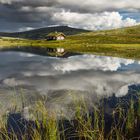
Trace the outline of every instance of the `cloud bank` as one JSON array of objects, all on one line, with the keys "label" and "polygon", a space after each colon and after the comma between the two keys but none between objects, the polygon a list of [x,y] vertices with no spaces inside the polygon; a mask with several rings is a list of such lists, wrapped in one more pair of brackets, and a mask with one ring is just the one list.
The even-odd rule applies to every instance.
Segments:
[{"label": "cloud bank", "polygon": [[45,26],[56,25],[70,25],[70,26],[82,28],[92,30],[104,29],[108,29],[129,26],[139,24],[140,18],[139,14],[140,12],[140,2],[135,0],[102,0],[98,1],[92,0],[77,0],[79,1],[71,0],[39,0],[41,1],[35,0],[0,0],[0,22],[1,30],[15,30],[23,31],[21,30],[26,29],[28,30],[34,28]]},{"label": "cloud bank", "polygon": [[[91,30],[96,30],[109,29],[123,27],[132,26],[137,24],[136,20],[129,18],[122,19],[124,18],[117,12],[108,12],[98,13],[90,14],[76,13],[68,11],[69,12],[63,11],[61,13],[59,12],[54,14],[52,18],[53,21],[58,21],[56,22],[60,23],[73,26],[73,27],[77,27],[86,29]],[[74,19],[76,20],[73,20]]]}]

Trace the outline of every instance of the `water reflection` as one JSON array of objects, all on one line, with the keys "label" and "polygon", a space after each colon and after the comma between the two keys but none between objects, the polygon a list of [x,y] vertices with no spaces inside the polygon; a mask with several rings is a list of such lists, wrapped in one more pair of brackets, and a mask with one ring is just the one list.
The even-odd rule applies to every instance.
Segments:
[{"label": "water reflection", "polygon": [[[68,58],[54,58],[42,56],[35,55],[26,53],[12,52],[1,52],[0,55],[0,101],[2,106],[7,106],[7,100],[10,105],[12,95],[15,89],[22,89],[27,98],[32,97],[36,98],[40,95],[47,95],[49,99],[51,106],[57,109],[61,108],[65,108],[67,104],[71,103],[73,99],[71,94],[75,95],[79,98],[80,96],[84,96],[87,100],[96,100],[95,97],[111,96],[114,94],[118,97],[123,96],[127,94],[130,86],[132,85],[136,85],[140,84],[140,62],[137,61],[118,58],[100,56],[90,55],[86,55],[72,56]],[[71,90],[73,92],[67,92]]]}]

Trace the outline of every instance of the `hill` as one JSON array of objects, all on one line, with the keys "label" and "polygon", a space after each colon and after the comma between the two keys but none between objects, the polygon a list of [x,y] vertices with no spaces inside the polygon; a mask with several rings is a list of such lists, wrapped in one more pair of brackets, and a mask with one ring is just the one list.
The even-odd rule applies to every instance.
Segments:
[{"label": "hill", "polygon": [[53,27],[49,27],[37,29],[23,32],[7,33],[0,33],[0,36],[9,37],[16,37],[20,38],[33,39],[42,39],[51,32],[56,32],[54,31],[61,32],[62,32],[66,35],[73,35],[85,32],[89,32],[87,30],[79,29],[66,26],[57,26]]},{"label": "hill", "polygon": [[[140,59],[140,25],[136,26],[119,29],[101,31],[89,32],[84,32],[77,34],[72,35],[67,37],[65,40],[61,41],[51,41],[41,40],[23,39],[19,39],[1,38],[0,41],[0,47],[5,49],[8,48],[17,49],[17,46],[20,46],[20,50],[22,50],[29,51],[33,53],[35,52],[34,49],[37,53],[39,50],[42,54],[47,51],[46,50],[47,47],[55,48],[62,47],[64,48],[66,52],[81,53],[87,53],[101,55],[112,56],[128,58],[136,59]],[[27,47],[24,46],[29,46]]]}]

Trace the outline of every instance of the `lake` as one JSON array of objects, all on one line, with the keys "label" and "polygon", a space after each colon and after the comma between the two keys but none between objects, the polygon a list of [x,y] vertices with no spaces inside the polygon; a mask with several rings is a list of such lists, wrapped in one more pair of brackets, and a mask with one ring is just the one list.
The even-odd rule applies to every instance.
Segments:
[{"label": "lake", "polygon": [[47,96],[48,103],[48,107],[58,112],[62,111],[68,115],[72,115],[72,113],[66,109],[73,103],[74,99],[85,99],[90,107],[92,103],[96,102],[100,99],[106,97],[110,97],[114,95],[117,97],[122,97],[128,94],[133,85],[138,88],[133,88],[133,90],[139,90],[140,80],[140,61],[118,58],[101,56],[91,55],[81,55],[71,56],[67,58],[58,58],[45,56],[41,56],[28,53],[16,52],[9,51],[7,52],[0,52],[0,103],[1,109],[0,113],[9,108],[15,103],[21,105],[20,97],[24,96],[24,100],[26,100],[26,104],[31,105],[38,99],[43,96]]}]

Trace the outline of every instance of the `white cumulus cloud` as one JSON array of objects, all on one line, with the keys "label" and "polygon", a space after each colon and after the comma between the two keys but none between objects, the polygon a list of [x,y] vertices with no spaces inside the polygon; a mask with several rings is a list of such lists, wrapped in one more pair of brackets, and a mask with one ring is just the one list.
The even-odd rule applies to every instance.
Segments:
[{"label": "white cumulus cloud", "polygon": [[140,20],[140,1],[134,0],[99,0],[101,1],[93,0],[58,0],[23,0],[0,0],[0,25],[1,29],[0,30],[8,31],[12,30],[13,31],[18,31],[22,30],[19,28],[24,28],[31,27],[36,28],[53,25],[70,25],[75,27],[93,30],[104,29],[109,29],[128,26],[132,26],[137,24]]},{"label": "white cumulus cloud", "polygon": [[53,21],[56,21],[63,24],[67,24],[75,27],[79,27],[81,28],[93,30],[104,29],[109,29],[123,27],[130,26],[138,24],[135,19],[129,18],[125,18],[124,20],[123,16],[120,15],[119,12],[106,12],[90,14],[79,13],[67,11],[62,10],[64,11],[56,13],[55,13],[52,18]]}]

